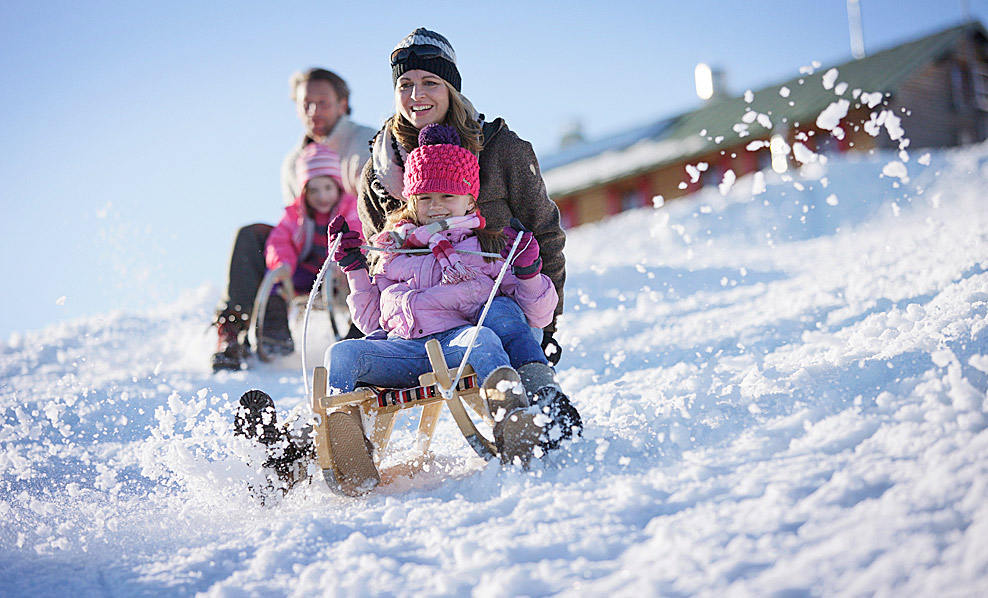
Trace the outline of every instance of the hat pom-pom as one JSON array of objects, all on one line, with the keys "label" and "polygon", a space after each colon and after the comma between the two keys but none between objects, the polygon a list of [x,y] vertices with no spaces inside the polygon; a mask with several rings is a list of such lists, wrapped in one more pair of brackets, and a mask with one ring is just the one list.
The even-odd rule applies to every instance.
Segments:
[{"label": "hat pom-pom", "polygon": [[456,129],[450,126],[437,123],[433,123],[426,126],[421,130],[418,138],[419,146],[446,144],[460,146],[460,137]]}]

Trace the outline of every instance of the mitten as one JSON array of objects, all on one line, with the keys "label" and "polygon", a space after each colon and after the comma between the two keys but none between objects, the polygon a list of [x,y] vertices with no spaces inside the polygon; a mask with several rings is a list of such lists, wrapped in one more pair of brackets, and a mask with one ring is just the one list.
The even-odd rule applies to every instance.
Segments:
[{"label": "mitten", "polygon": [[557,365],[562,355],[562,348],[554,338],[553,333],[543,330],[543,337],[541,347],[550,365],[553,366]]},{"label": "mitten", "polygon": [[336,244],[338,238],[339,242],[332,256],[333,261],[338,263],[343,272],[350,272],[362,269],[367,269],[367,261],[360,249],[362,240],[358,232],[350,230],[345,218],[341,215],[336,215],[329,225],[328,234],[330,241],[330,245]]},{"label": "mitten", "polygon": [[510,241],[502,253],[502,257],[507,257],[508,253],[516,238],[520,234],[521,238],[512,263],[512,272],[520,279],[529,279],[534,277],[540,272],[542,264],[539,246],[532,232],[528,231],[516,218],[512,218],[509,227],[505,228],[504,232]]}]

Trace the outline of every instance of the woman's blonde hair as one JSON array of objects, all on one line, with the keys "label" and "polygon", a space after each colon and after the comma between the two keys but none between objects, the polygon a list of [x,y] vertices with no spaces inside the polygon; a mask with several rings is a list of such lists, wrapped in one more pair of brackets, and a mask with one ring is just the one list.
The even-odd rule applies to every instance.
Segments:
[{"label": "woman's blonde hair", "polygon": [[[383,231],[394,230],[400,222],[412,222],[422,225],[417,219],[417,202],[418,196],[412,196],[399,208],[389,213]],[[485,228],[474,228],[473,232],[477,237],[482,251],[488,253],[496,253],[500,254],[506,245],[506,237],[502,230],[492,231]],[[485,261],[492,262],[498,258],[484,256]],[[474,213],[477,209],[475,201],[475,207],[470,211]]]},{"label": "woman's blonde hair", "polygon": [[[461,146],[478,155],[483,148],[482,130],[480,125],[474,117],[469,101],[448,82],[441,80],[448,90],[450,103],[445,116],[441,124],[452,126],[457,130],[461,140]],[[391,121],[391,127],[392,133],[399,143],[409,152],[418,147],[418,141],[419,129],[416,128],[397,110]]]}]

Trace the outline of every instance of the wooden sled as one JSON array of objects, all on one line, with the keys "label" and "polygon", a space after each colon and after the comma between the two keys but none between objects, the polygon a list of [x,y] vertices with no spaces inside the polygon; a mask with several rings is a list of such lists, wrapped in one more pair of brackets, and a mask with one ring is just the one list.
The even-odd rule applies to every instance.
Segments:
[{"label": "wooden sled", "polygon": [[[267,271],[260,285],[254,301],[248,334],[248,340],[262,362],[272,362],[277,357],[267,353],[260,340],[263,336],[263,325],[268,302],[275,285],[280,285],[276,291],[287,304],[289,311],[289,323],[300,320],[309,297],[308,293],[296,294],[291,272],[285,265],[273,270]],[[322,286],[320,294],[313,303],[314,309],[326,311],[332,328],[332,341],[343,340],[349,331],[351,322],[349,308],[346,303],[348,288],[346,280],[338,269],[333,269]],[[296,339],[300,336],[297,332]]]},{"label": "wooden sled", "polygon": [[465,410],[464,402],[479,415],[488,428],[493,429],[493,420],[481,395],[476,375],[468,364],[449,400],[444,399],[437,385],[449,389],[454,372],[449,371],[438,340],[432,339],[425,346],[433,370],[418,377],[420,386],[406,389],[363,387],[349,393],[327,396],[327,370],[320,366],[315,368],[313,384],[313,412],[317,415],[314,429],[317,460],[326,477],[332,472],[333,480],[338,478],[326,427],[327,414],[339,409],[354,406],[359,407],[367,436],[373,445],[375,465],[379,468],[387,449],[395,423],[395,417],[399,411],[422,407],[414,450],[417,458],[424,457],[428,452],[444,403],[448,406],[459,429],[475,452],[488,461],[498,456],[494,443],[489,437],[481,433]]}]

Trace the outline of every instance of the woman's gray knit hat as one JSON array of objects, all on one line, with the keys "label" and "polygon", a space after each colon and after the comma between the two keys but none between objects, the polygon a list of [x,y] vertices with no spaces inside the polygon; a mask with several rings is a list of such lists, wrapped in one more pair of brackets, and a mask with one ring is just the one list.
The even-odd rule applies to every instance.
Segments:
[{"label": "woman's gray knit hat", "polygon": [[402,74],[411,70],[424,70],[432,73],[440,77],[452,85],[457,91],[461,91],[461,78],[456,65],[456,55],[449,41],[442,35],[424,28],[417,28],[402,40],[392,51],[391,58],[393,81],[393,86]]}]

